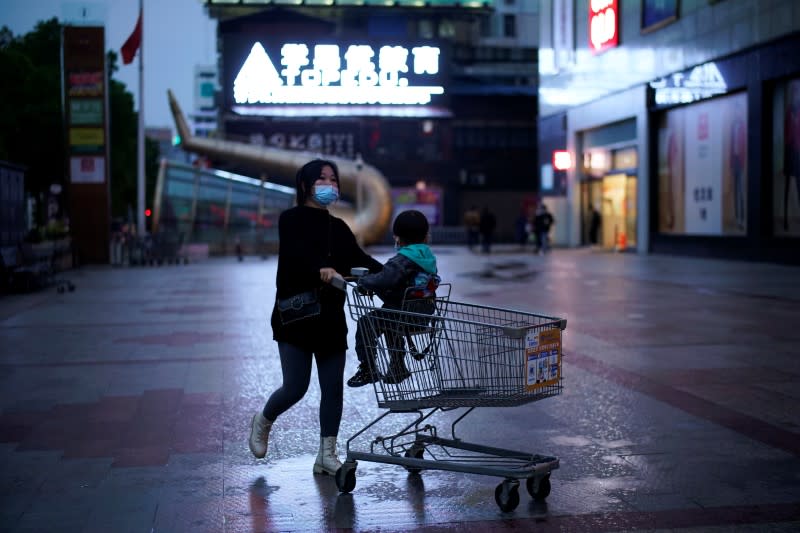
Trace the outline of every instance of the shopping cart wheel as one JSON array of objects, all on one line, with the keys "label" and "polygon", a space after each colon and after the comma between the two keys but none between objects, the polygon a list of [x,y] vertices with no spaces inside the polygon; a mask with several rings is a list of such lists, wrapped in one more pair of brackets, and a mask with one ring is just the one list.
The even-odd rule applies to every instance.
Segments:
[{"label": "shopping cart wheel", "polygon": [[357,463],[354,461],[346,461],[337,471],[335,475],[335,479],[338,490],[343,493],[349,493],[355,488],[356,482],[356,469]]},{"label": "shopping cart wheel", "polygon": [[518,505],[520,500],[518,491],[519,485],[519,481],[514,479],[512,480],[507,479],[500,483],[495,490],[495,500],[502,512],[512,512]]},{"label": "shopping cart wheel", "polygon": [[[413,446],[405,452],[404,456],[407,458],[422,459],[424,454],[424,448],[420,447]],[[405,469],[411,474],[419,474],[422,470],[421,468],[411,467],[406,466]]]},{"label": "shopping cart wheel", "polygon": [[526,487],[529,494],[534,500],[541,501],[545,500],[551,491],[550,475],[549,474],[541,478],[532,477],[527,479],[526,483]]}]

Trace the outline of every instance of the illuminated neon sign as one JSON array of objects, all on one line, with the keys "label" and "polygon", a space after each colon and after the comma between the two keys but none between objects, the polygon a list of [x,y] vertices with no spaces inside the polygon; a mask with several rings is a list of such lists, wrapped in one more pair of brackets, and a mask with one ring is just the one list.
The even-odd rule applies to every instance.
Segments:
[{"label": "illuminated neon sign", "polygon": [[650,87],[654,90],[655,105],[666,105],[688,103],[726,93],[728,88],[725,80],[714,61],[693,67],[691,70],[672,74],[649,83]]},{"label": "illuminated neon sign", "polygon": [[589,5],[589,41],[590,47],[593,53],[598,53],[607,49],[618,45],[619,34],[618,15],[619,12],[617,0],[590,0]]},{"label": "illuminated neon sign", "polygon": [[439,75],[440,48],[432,46],[420,46],[408,48],[403,46],[374,46],[362,44],[347,45],[287,43],[280,46],[280,59],[278,68],[261,43],[256,41],[233,82],[233,101],[237,104],[359,104],[428,105],[433,95],[444,94],[443,86],[424,84]]},{"label": "illuminated neon sign", "polygon": [[569,170],[572,166],[572,161],[571,152],[564,150],[557,150],[553,152],[552,162],[553,166],[556,170],[562,171]]}]

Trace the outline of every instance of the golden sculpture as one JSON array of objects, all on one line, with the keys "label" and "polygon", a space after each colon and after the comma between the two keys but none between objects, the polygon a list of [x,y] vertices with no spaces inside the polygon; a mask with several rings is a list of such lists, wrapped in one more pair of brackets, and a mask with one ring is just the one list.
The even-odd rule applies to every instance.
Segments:
[{"label": "golden sculpture", "polygon": [[332,207],[331,212],[345,221],[362,244],[370,244],[380,242],[384,239],[390,223],[392,214],[392,204],[389,185],[382,173],[376,168],[360,161],[302,151],[287,150],[266,146],[259,146],[227,140],[197,137],[192,135],[181,109],[171,90],[168,90],[169,103],[181,141],[181,146],[184,150],[214,158],[223,159],[245,165],[261,173],[293,177],[301,166],[310,160],[320,157],[335,162],[339,168],[341,193],[354,198],[358,196],[359,201],[363,201],[363,205],[356,204],[356,209],[339,206]]}]

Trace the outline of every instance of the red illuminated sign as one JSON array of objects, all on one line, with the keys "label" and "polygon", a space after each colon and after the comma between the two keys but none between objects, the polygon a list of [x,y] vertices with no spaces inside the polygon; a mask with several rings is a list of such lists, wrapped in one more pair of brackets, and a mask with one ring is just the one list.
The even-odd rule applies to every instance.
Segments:
[{"label": "red illuminated sign", "polygon": [[589,5],[589,42],[590,48],[595,54],[618,45],[619,32],[618,13],[619,15],[618,0],[590,0]]},{"label": "red illuminated sign", "polygon": [[560,171],[569,170],[572,166],[572,160],[570,151],[561,150],[553,151],[553,168]]}]

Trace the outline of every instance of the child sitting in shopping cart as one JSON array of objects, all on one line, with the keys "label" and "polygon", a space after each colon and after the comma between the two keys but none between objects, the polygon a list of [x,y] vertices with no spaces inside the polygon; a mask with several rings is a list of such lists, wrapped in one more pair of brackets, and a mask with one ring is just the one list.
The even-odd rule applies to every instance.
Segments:
[{"label": "child sitting in shopping cart", "polygon": [[[397,253],[386,262],[382,271],[360,277],[357,282],[359,291],[363,293],[376,293],[384,303],[382,309],[371,311],[358,320],[356,336],[356,351],[359,361],[359,369],[346,383],[351,387],[359,387],[382,380],[388,384],[399,384],[411,375],[405,364],[405,352],[404,337],[409,327],[420,321],[418,317],[411,315],[406,317],[396,312],[382,310],[399,310],[422,314],[432,315],[435,310],[435,292],[441,280],[437,273],[436,258],[427,244],[429,225],[424,214],[416,210],[405,210],[397,216],[393,225],[393,231]],[[387,374],[382,376],[376,364],[377,341],[381,334],[385,335],[389,358]]]}]

